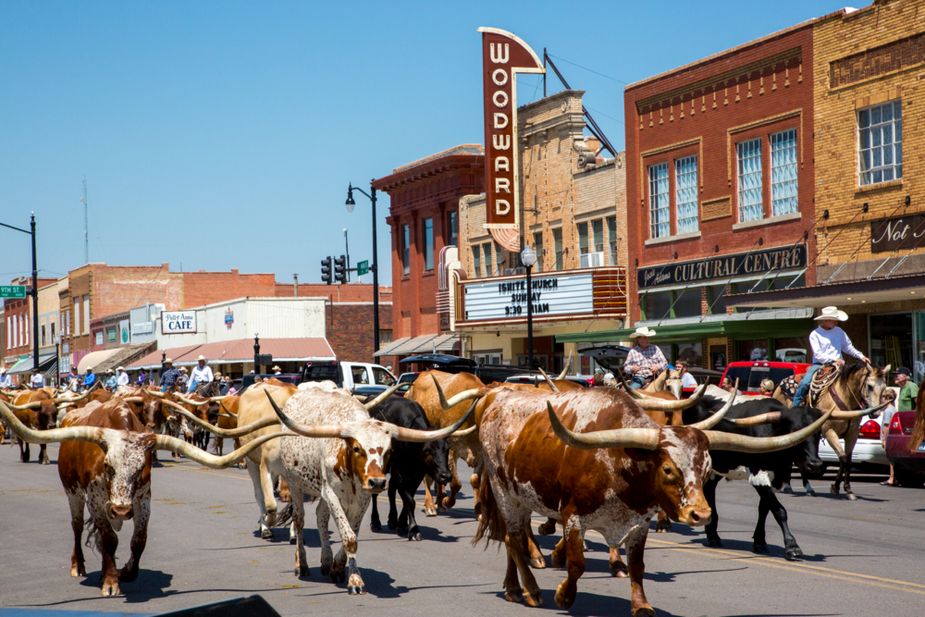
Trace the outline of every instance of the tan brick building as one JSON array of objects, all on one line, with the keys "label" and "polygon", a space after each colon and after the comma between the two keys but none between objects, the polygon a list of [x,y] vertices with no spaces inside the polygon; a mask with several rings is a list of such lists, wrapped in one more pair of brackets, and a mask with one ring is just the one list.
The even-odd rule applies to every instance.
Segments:
[{"label": "tan brick building", "polygon": [[925,85],[925,5],[919,0],[879,0],[860,10],[844,9],[818,19],[813,24],[816,163],[815,194],[816,286],[765,294],[756,301],[785,306],[797,303],[818,307],[836,304],[851,314],[845,327],[856,346],[880,364],[912,368],[918,382],[925,376],[925,172],[922,153],[925,149]]},{"label": "tan brick building", "polygon": [[[533,268],[534,288],[534,356],[543,367],[558,371],[574,346],[557,339],[561,336],[588,330],[621,327],[626,314],[625,271],[627,256],[625,213],[626,188],[623,153],[609,159],[602,156],[600,142],[585,135],[586,124],[582,113],[582,92],[566,90],[518,108],[521,172],[522,239],[537,252],[537,262]],[[525,295],[515,289],[525,281],[519,255],[502,249],[485,230],[485,194],[465,196],[460,202],[460,228],[459,263],[466,281],[457,288],[455,329],[466,336],[466,352],[478,361],[526,364],[526,344]],[[558,295],[587,295],[570,308],[555,309]],[[590,371],[589,358],[573,363],[572,370]],[[494,297],[484,295],[496,285]]]}]

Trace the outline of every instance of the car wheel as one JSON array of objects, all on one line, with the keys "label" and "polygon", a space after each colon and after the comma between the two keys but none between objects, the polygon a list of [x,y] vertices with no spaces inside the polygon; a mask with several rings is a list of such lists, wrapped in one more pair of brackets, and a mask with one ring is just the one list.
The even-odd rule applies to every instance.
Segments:
[{"label": "car wheel", "polygon": [[896,469],[894,473],[897,483],[905,487],[921,487],[925,481],[925,475],[920,474],[912,471],[906,470]]}]

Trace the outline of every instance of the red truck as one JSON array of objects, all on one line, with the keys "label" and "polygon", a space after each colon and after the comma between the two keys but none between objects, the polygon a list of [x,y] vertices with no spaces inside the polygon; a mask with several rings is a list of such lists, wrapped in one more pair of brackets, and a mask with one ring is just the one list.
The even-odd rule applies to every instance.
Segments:
[{"label": "red truck", "polygon": [[804,374],[811,365],[806,363],[785,362],[765,360],[757,361],[739,361],[728,363],[722,377],[727,378],[734,384],[738,378],[739,384],[739,391],[748,395],[759,395],[761,380],[770,379],[776,387],[786,377]]}]

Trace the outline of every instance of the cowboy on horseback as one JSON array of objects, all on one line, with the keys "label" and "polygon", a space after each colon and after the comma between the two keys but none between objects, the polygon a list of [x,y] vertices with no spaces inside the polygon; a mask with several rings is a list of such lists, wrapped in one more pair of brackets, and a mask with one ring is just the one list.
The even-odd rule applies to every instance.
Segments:
[{"label": "cowboy on horseback", "polygon": [[822,309],[820,314],[814,319],[821,324],[810,334],[809,339],[813,354],[813,363],[807,370],[793,397],[792,406],[797,407],[801,405],[810,387],[814,373],[827,363],[834,363],[840,367],[844,365],[843,353],[858,359],[865,364],[869,364],[869,359],[861,352],[854,347],[849,337],[836,323],[848,320],[848,315],[834,306],[827,306]]}]

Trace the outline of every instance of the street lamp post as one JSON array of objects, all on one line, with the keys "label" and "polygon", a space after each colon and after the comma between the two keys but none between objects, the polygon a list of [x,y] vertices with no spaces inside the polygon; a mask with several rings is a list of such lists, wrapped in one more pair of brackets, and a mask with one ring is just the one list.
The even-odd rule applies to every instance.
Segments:
[{"label": "street lamp post", "polygon": [[348,183],[348,191],[345,203],[348,212],[352,212],[355,202],[353,196],[353,191],[357,191],[366,196],[371,201],[372,209],[372,262],[370,269],[373,275],[373,306],[374,342],[373,353],[379,350],[380,341],[379,301],[378,268],[377,233],[377,216],[376,212],[377,196],[376,190],[371,181],[369,194],[359,187],[353,187],[352,183]]},{"label": "street lamp post", "polygon": [[33,368],[38,368],[39,364],[39,330],[38,307],[38,289],[36,235],[36,231],[35,216],[33,211],[30,218],[30,229],[28,230],[0,222],[1,226],[30,235],[31,239],[32,279],[32,287],[31,291],[32,301],[32,324]]},{"label": "street lamp post", "polygon": [[527,320],[527,335],[528,367],[532,370],[534,367],[533,328],[532,316],[533,318],[532,303],[532,268],[535,264],[537,259],[536,251],[531,246],[525,246],[520,255],[522,264],[526,267],[526,276]]}]

